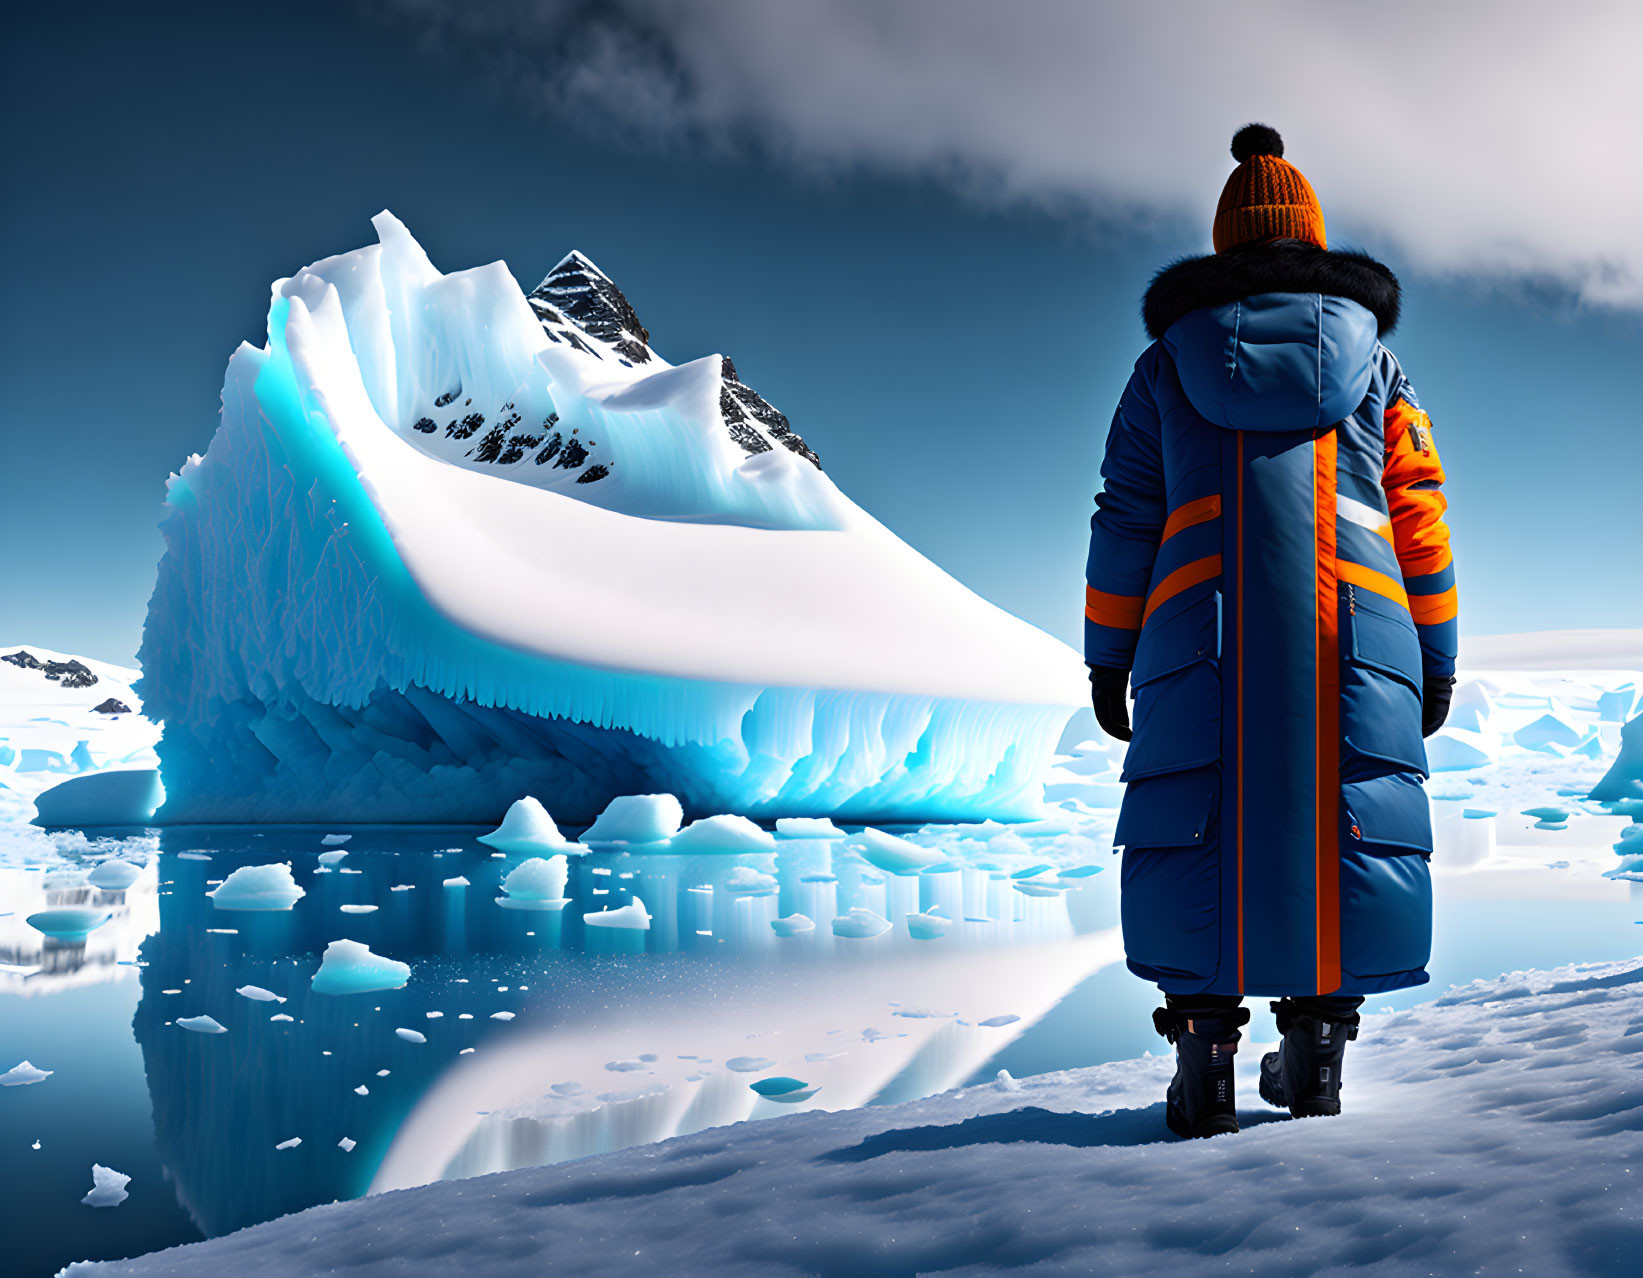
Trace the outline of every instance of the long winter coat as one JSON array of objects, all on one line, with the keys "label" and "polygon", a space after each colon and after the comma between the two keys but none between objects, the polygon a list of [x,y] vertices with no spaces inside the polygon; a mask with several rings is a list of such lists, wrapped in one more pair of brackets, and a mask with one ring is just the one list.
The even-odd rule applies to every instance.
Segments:
[{"label": "long winter coat", "polygon": [[1374,259],[1281,240],[1175,264],[1154,279],[1143,310],[1152,343],[1138,360],[1109,432],[1087,568],[1086,661],[1131,670],[1133,733],[1115,842],[1123,846],[1122,925],[1130,969],[1177,994],[1362,994],[1424,983],[1431,939],[1430,834],[1420,710],[1423,679],[1453,673],[1457,613],[1439,461],[1429,420],[1395,358],[1379,340],[1397,321],[1398,282]]}]

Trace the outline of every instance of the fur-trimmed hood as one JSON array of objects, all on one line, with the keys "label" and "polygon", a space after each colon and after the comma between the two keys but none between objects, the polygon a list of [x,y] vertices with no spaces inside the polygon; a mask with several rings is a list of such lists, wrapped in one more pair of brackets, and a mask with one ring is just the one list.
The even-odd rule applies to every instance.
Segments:
[{"label": "fur-trimmed hood", "polygon": [[1391,270],[1374,258],[1358,252],[1322,249],[1301,240],[1280,240],[1242,246],[1222,253],[1185,258],[1166,266],[1155,275],[1143,299],[1142,316],[1149,338],[1158,339],[1179,319],[1193,311],[1267,293],[1316,293],[1345,298],[1363,306],[1375,316],[1379,337],[1388,334],[1398,322],[1401,300],[1399,283]]}]

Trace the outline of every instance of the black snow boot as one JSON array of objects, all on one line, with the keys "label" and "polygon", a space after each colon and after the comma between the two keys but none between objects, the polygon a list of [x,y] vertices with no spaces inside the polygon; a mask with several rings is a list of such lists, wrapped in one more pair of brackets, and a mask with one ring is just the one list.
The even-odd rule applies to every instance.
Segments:
[{"label": "black snow boot", "polygon": [[1347,1043],[1357,1037],[1361,999],[1324,999],[1302,1000],[1282,999],[1271,1004],[1283,1040],[1278,1051],[1262,1056],[1259,1090],[1263,1099],[1273,1106],[1288,1109],[1293,1118],[1339,1115],[1342,1065]]},{"label": "black snow boot", "polygon": [[1166,1123],[1173,1132],[1185,1138],[1207,1137],[1239,1131],[1236,1114],[1233,1067],[1241,1026],[1249,1022],[1249,1010],[1240,1007],[1159,1008],[1152,1014],[1156,1030],[1176,1047],[1177,1069],[1167,1091]]}]

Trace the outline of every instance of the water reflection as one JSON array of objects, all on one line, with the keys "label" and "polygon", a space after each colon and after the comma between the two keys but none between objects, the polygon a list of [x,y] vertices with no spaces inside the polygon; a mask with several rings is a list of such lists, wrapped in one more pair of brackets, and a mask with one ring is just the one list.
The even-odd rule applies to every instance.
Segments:
[{"label": "water reflection", "polygon": [[[168,831],[157,870],[158,929],[142,945],[141,997],[132,1026],[142,1051],[160,1155],[182,1204],[205,1234],[218,1234],[319,1202],[446,1177],[577,1157],[740,1119],[911,1098],[962,1083],[1090,973],[1118,958],[1109,875],[1063,880],[1040,874],[1031,895],[999,868],[952,863],[909,875],[887,874],[826,840],[787,840],[773,853],[726,855],[593,854],[570,858],[565,908],[502,908],[501,879],[524,858],[454,841],[450,832],[359,831],[335,865],[320,865],[318,832]],[[312,994],[308,985],[326,943],[346,937],[413,967],[405,989],[337,997]],[[307,895],[289,912],[219,910],[205,893],[239,865],[287,861]],[[893,926],[868,940],[835,935],[831,923],[854,908],[869,908]],[[777,1074],[800,1079],[816,1092],[792,1105],[759,1096],[749,1084]],[[638,901],[650,917],[645,930],[588,925],[583,917]],[[951,923],[939,940],[917,940],[905,916],[934,911]],[[175,1022],[207,1014],[228,1033],[192,1034]],[[801,913],[814,927],[782,937],[770,924]],[[247,985],[273,992],[283,1004],[237,995]]]},{"label": "water reflection", "polygon": [[[0,993],[33,997],[109,980],[134,959],[140,942],[159,924],[154,875],[147,870],[125,889],[104,889],[87,882],[90,866],[60,866],[42,870],[0,866],[0,897],[9,912],[0,916]],[[108,915],[108,920],[82,936],[63,938],[48,936],[26,920],[56,910],[84,910],[96,917]]]}]

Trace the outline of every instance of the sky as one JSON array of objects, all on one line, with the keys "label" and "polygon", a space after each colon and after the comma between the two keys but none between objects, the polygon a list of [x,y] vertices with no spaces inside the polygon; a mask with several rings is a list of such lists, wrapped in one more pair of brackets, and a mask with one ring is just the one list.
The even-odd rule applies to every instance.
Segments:
[{"label": "sky", "polygon": [[263,343],[269,284],[313,260],[373,241],[369,216],[390,207],[446,272],[502,258],[527,290],[572,247],[589,254],[628,294],[661,354],[675,363],[719,351],[795,424],[846,493],[947,570],[1001,606],[1077,644],[1088,521],[1111,410],[1144,343],[1137,302],[1153,271],[1180,255],[1205,251],[1233,131],[1253,118],[1275,125],[1321,196],[1333,243],[1374,251],[1404,280],[1405,320],[1390,341],[1434,420],[1447,467],[1464,633],[1643,625],[1643,158],[1643,84],[1617,61],[1643,39],[1637,6],[1591,4],[1551,22],[1533,6],[1497,5],[1378,5],[1369,48],[1357,10],[1275,5],[1103,6],[946,0],[703,3],[379,0],[322,6],[76,4],[0,8],[0,547],[0,640],[131,662],[162,544],[157,528],[166,475],[210,443],[227,356],[241,340]]}]

